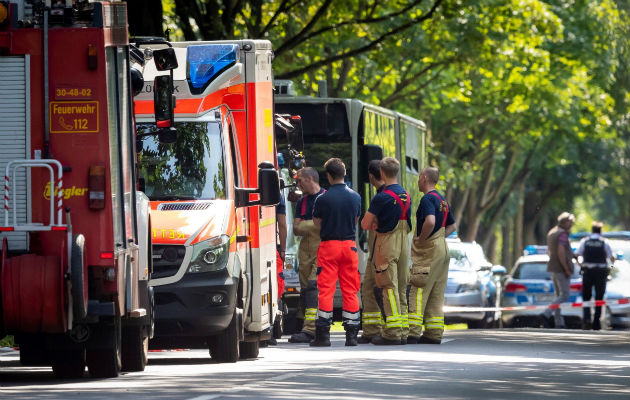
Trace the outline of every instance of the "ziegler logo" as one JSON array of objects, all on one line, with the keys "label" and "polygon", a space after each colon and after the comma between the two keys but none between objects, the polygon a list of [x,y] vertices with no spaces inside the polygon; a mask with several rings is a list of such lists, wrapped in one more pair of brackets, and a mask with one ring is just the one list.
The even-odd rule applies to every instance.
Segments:
[{"label": "ziegler logo", "polygon": [[[85,196],[88,190],[87,188],[77,188],[75,185],[69,188],[62,189],[62,195],[63,199],[67,200],[72,197]],[[45,185],[43,196],[46,200],[50,200],[51,194],[50,181]],[[53,196],[56,197],[59,189],[56,186],[55,188]]]},{"label": "ziegler logo", "polygon": [[183,233],[179,232],[173,229],[152,229],[152,234],[153,238],[168,239],[185,239],[188,237]]}]

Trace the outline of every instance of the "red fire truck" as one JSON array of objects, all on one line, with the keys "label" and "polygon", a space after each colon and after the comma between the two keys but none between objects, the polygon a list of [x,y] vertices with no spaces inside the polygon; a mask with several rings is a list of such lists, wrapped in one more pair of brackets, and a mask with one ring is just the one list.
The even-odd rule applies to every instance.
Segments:
[{"label": "red fire truck", "polygon": [[243,40],[225,42],[201,42],[145,43],[140,46],[148,55],[153,50],[170,46],[176,56],[178,67],[173,70],[174,124],[170,131],[160,127],[172,118],[154,115],[156,94],[156,77],[164,75],[148,62],[144,71],[145,89],[135,100],[138,131],[138,158],[141,187],[151,199],[151,214],[154,272],[151,283],[155,291],[156,314],[154,346],[167,347],[204,345],[209,347],[211,357],[220,362],[235,362],[239,358],[257,357],[260,341],[269,339],[278,308],[277,297],[275,205],[279,202],[279,180],[276,168],[273,124],[272,53],[270,41]]},{"label": "red fire truck", "polygon": [[0,292],[0,335],[12,334],[19,345],[21,362],[25,365],[51,365],[56,376],[82,377],[86,364],[92,377],[114,377],[122,370],[143,370],[147,360],[148,339],[152,334],[152,290],[148,284],[151,266],[148,198],[136,190],[134,118],[125,2],[54,1],[12,1],[0,1],[0,170],[5,171],[4,212],[0,218],[2,241]]}]

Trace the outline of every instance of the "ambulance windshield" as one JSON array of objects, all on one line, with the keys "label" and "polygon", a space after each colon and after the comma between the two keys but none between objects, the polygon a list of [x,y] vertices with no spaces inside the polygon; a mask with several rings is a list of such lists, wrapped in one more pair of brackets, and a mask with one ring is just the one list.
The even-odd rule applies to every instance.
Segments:
[{"label": "ambulance windshield", "polygon": [[215,121],[194,121],[186,122],[175,122],[177,140],[173,143],[160,143],[157,135],[145,135],[157,131],[154,123],[137,123],[138,140],[137,145],[139,170],[140,188],[153,201],[165,201],[207,199],[224,199],[226,195],[225,179],[220,124]]}]

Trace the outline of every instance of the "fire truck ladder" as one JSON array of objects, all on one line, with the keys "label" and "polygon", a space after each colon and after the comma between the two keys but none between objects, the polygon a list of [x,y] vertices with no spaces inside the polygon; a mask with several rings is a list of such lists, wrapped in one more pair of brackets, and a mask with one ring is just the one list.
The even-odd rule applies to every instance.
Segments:
[{"label": "fire truck ladder", "polygon": [[[44,159],[32,160],[28,159],[26,160],[14,160],[7,163],[5,171],[4,202],[4,226],[0,226],[0,231],[66,231],[69,226],[62,224],[63,174],[63,168],[59,161],[52,159]],[[9,223],[10,204],[10,193],[17,193],[16,186],[16,173],[19,168],[48,168],[50,175],[50,211],[49,226],[42,223],[34,223],[18,224],[17,219],[17,196],[13,197],[12,209],[13,213],[12,224]],[[57,189],[56,206],[53,187]],[[54,167],[57,171],[57,179],[55,179],[55,174]],[[9,189],[12,182],[12,191]]]}]

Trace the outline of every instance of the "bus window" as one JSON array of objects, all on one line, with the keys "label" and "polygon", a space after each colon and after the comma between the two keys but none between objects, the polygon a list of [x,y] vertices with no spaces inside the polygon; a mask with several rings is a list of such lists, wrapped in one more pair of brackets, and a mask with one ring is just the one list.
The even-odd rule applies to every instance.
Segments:
[{"label": "bus window", "polygon": [[352,170],[352,143],[348,118],[345,105],[341,103],[325,103],[321,104],[305,103],[276,103],[276,112],[282,114],[299,115],[302,119],[304,142],[304,153],[306,157],[306,165],[314,168],[320,173],[320,185],[325,188],[329,186],[324,171],[323,165],[330,157],[338,157],[346,164],[346,183],[351,186]]}]

